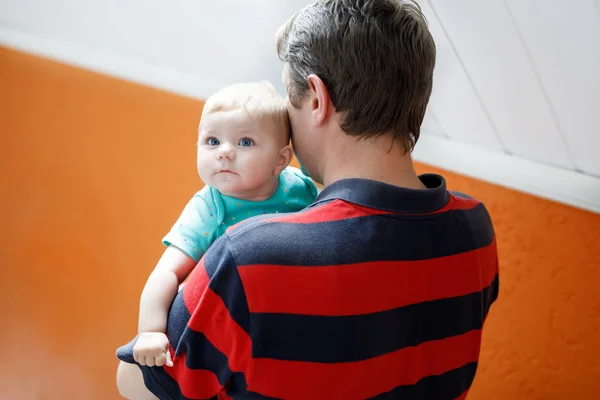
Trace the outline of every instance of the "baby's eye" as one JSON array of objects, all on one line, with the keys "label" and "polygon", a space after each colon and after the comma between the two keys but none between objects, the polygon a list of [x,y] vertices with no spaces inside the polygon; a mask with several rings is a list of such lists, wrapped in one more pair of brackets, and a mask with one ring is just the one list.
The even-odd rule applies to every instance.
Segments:
[{"label": "baby's eye", "polygon": [[220,144],[219,140],[213,137],[211,137],[206,140],[207,144],[211,146],[218,146]]},{"label": "baby's eye", "polygon": [[253,145],[254,143],[252,139],[246,138],[244,138],[240,140],[239,145],[243,147],[248,147]]}]

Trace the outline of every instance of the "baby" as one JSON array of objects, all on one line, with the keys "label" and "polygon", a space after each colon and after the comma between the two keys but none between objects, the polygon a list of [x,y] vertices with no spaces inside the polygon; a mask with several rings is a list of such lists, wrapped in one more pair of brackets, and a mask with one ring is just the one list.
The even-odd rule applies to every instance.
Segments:
[{"label": "baby", "polygon": [[179,286],[193,269],[212,242],[225,233],[227,228],[247,218],[261,214],[299,211],[313,202],[318,192],[312,181],[295,168],[288,167],[293,155],[289,142],[290,136],[289,122],[285,102],[270,84],[262,82],[236,84],[220,90],[206,101],[202,114],[199,129],[197,156],[197,169],[205,187],[194,195],[171,230],[162,241],[167,247],[147,282],[140,300],[138,339],[133,349],[134,360],[141,365],[153,366],[172,365],[166,334],[167,316],[170,305],[177,293]]}]

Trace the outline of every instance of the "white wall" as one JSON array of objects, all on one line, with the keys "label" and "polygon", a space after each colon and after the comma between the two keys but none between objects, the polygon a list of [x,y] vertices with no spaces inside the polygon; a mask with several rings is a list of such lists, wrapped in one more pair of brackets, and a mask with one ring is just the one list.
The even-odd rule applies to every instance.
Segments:
[{"label": "white wall", "polygon": [[[433,95],[423,128],[423,143],[417,146],[415,158],[469,175],[600,212],[600,39],[600,0],[420,0],[438,47],[438,58]],[[3,0],[0,4],[0,42],[12,46],[139,82],[203,99],[225,84],[247,80],[268,79],[282,92],[280,63],[275,54],[274,33],[281,24],[311,0],[102,0]],[[449,147],[454,153],[446,157]]]},{"label": "white wall", "polygon": [[430,0],[422,2],[440,49],[439,65],[431,113],[436,116],[442,132],[454,139],[494,150],[501,148],[504,152],[544,163],[600,176],[600,160],[596,150],[600,148],[600,14],[597,0],[452,0]]},{"label": "white wall", "polygon": [[275,33],[278,27],[297,10],[310,2],[298,0],[277,1],[271,0],[168,0],[13,0],[3,0],[0,4],[0,21],[19,31],[59,41],[107,56],[118,57],[132,61],[146,63],[148,67],[168,70],[172,73],[199,79],[205,87],[199,88],[195,94],[204,98],[223,85],[246,80],[267,79],[278,85],[281,79],[281,66],[275,51]]}]

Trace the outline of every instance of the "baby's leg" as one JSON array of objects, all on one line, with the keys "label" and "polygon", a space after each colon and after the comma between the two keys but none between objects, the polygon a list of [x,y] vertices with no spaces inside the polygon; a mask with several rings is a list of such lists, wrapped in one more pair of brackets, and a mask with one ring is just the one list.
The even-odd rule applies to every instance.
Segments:
[{"label": "baby's leg", "polygon": [[142,372],[137,365],[127,363],[120,361],[117,372],[117,387],[122,397],[131,400],[158,400],[146,387],[143,380]]}]

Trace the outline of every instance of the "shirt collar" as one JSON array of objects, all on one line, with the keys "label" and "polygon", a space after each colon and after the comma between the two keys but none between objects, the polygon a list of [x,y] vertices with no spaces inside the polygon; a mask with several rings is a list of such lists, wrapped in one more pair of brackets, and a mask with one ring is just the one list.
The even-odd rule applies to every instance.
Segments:
[{"label": "shirt collar", "polygon": [[449,202],[449,194],[446,188],[446,182],[442,176],[435,174],[423,174],[418,177],[427,188],[421,190],[404,188],[373,180],[352,178],[337,181],[324,188],[317,198],[314,204],[338,199],[370,208],[392,212],[418,214],[434,212],[444,207]]}]

